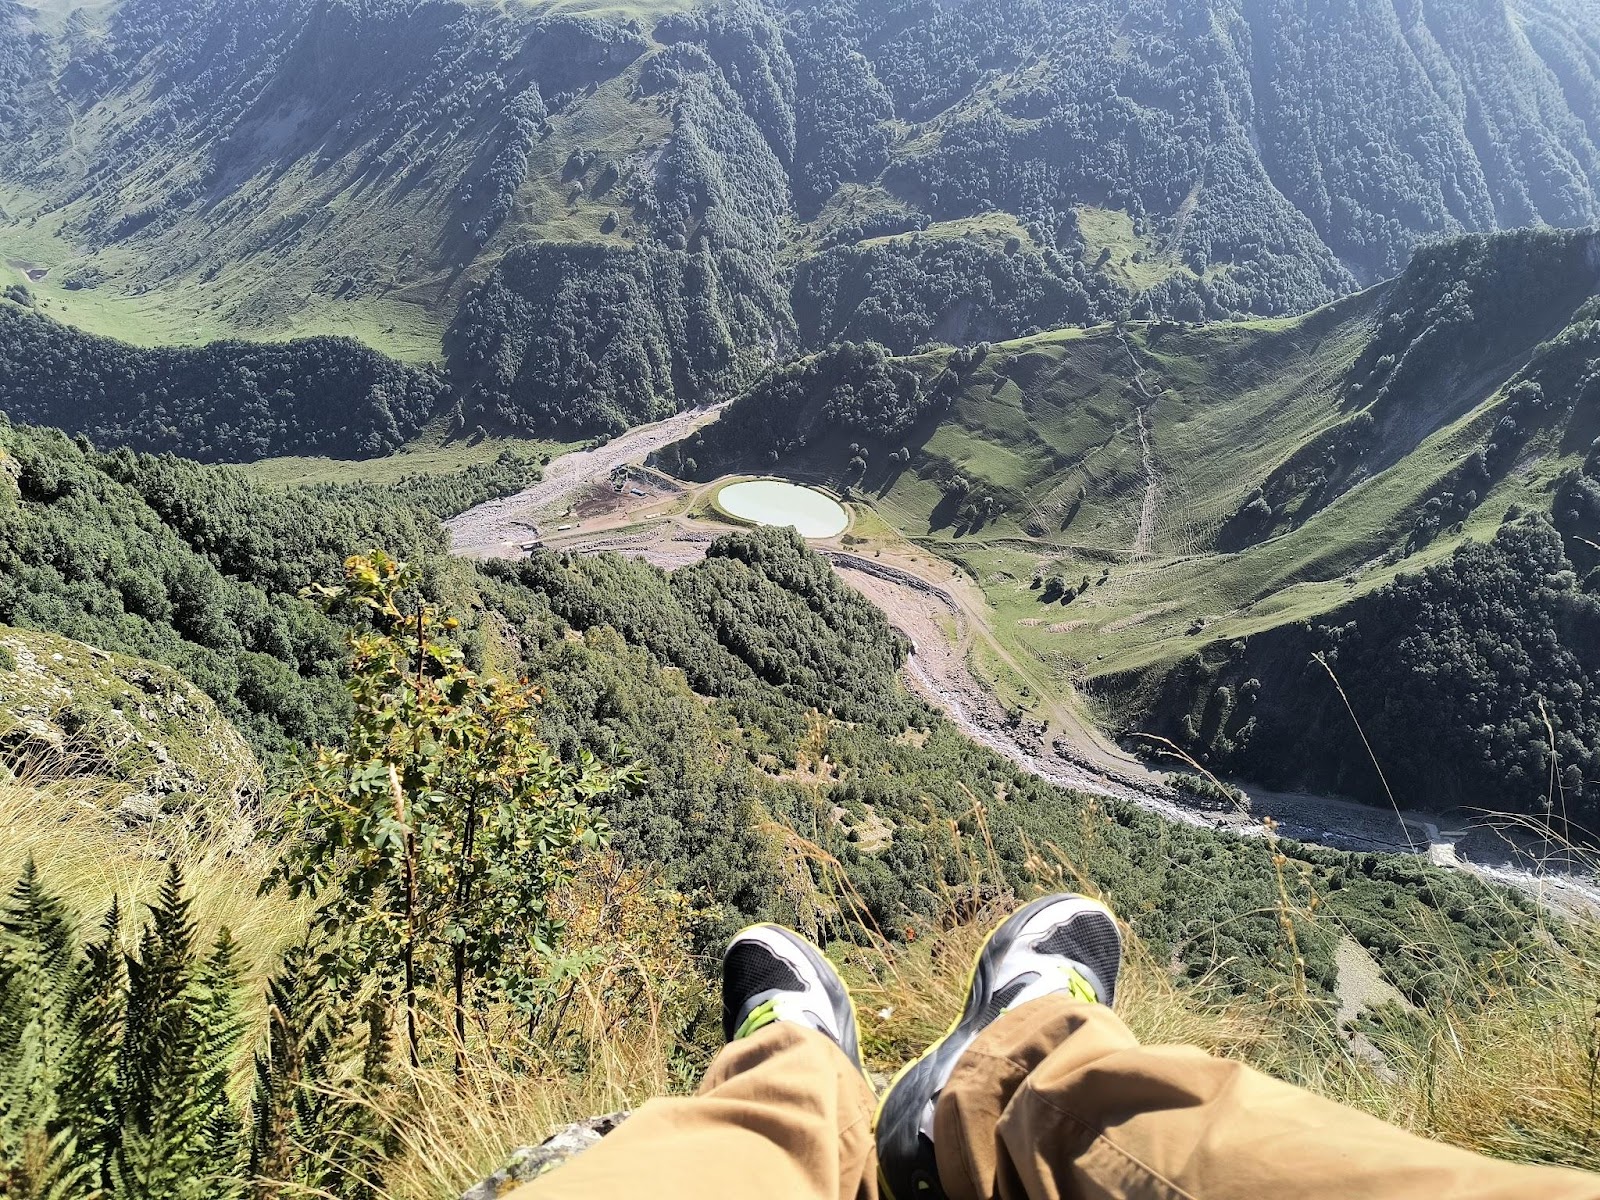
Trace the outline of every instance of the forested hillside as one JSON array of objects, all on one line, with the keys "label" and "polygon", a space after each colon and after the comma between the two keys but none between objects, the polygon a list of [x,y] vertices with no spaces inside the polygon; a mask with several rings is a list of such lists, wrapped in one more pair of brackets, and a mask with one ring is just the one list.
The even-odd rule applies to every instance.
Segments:
[{"label": "forested hillside", "polygon": [[[1556,533],[1542,516],[1531,515],[1505,523],[1489,542],[1466,541],[1447,559],[1334,610],[1313,623],[1275,627],[1241,643],[1208,646],[1164,677],[1143,727],[1176,740],[1218,769],[1242,773],[1274,787],[1323,789],[1382,801],[1388,787],[1412,806],[1521,811],[1548,821],[1562,835],[1587,840],[1600,825],[1600,801],[1594,795],[1600,722],[1600,580],[1579,581]],[[1345,696],[1333,688],[1328,671],[1336,674]]]},{"label": "forested hillside", "polygon": [[[1150,760],[1405,807],[1532,814],[1558,837],[1600,843],[1600,231],[1600,23],[1587,0],[658,0],[643,5],[457,0],[0,0],[0,1194],[63,1200],[310,1195],[352,1200],[448,1200],[553,1124],[690,1089],[722,1042],[714,975],[727,935],[754,920],[789,923],[826,945],[859,999],[869,1069],[891,1069],[946,1025],[969,950],[1018,899],[1065,888],[1104,896],[1124,922],[1128,962],[1117,1005],[1139,1037],[1204,1045],[1421,1131],[1506,1157],[1597,1166],[1594,924],[1421,854],[1349,853],[1293,841],[1215,778],[1184,783],[1238,809],[1208,818],[1053,785],[1046,761],[1118,771],[1088,723]],[[731,528],[706,482],[740,471],[821,483],[849,502],[848,531],[817,549],[786,528]],[[728,398],[643,468],[619,431]],[[493,500],[480,544],[517,558],[452,556],[441,520]],[[526,498],[556,442],[591,441]],[[599,547],[655,548],[672,538],[673,571]],[[869,598],[897,592],[919,649]]]},{"label": "forested hillside", "polygon": [[[969,740],[900,684],[907,642],[789,530],[752,530],[718,538],[703,561],[668,574],[638,561],[551,553],[480,566],[444,555],[437,521],[477,485],[456,480],[404,489],[255,486],[241,471],[122,451],[95,455],[55,431],[0,426],[0,623],[71,634],[54,672],[85,693],[58,720],[116,737],[137,699],[95,703],[84,665],[182,698],[163,670],[102,655],[108,645],[183,669],[248,732],[270,774],[265,838],[246,845],[198,838],[189,825],[102,811],[121,791],[95,792],[70,772],[42,779],[16,739],[0,729],[0,808],[12,887],[0,907],[0,1179],[62,1195],[229,1194],[276,1180],[361,1199],[453,1194],[546,1122],[689,1083],[718,1041],[705,968],[728,933],[754,918],[788,921],[829,942],[865,988],[940,958],[937,945],[1036,888],[1077,886],[1104,893],[1137,935],[1126,1012],[1156,1029],[1171,1021],[1226,1048],[1239,1013],[1253,1014],[1244,1042],[1282,1073],[1337,1093],[1343,1078],[1378,1079],[1346,1045],[1354,1028],[1407,1072],[1447,1013],[1456,1036],[1506,1035],[1496,997],[1573,991],[1564,931],[1523,900],[1412,857],[1348,854],[1177,824],[1145,810],[1057,789]],[[464,810],[527,830],[505,884],[482,872],[470,911],[456,891]],[[30,706],[44,634],[0,637],[0,700]],[[468,778],[483,747],[515,751],[491,783],[539,790],[492,809]],[[401,856],[431,855],[425,893],[398,887]],[[1541,1043],[1580,1065],[1582,1041],[1541,1023]],[[403,548],[416,570],[402,573],[385,557],[342,554],[378,542]],[[431,812],[427,842],[387,834],[407,813]],[[1541,1117],[1520,1155],[1562,1156]],[[431,751],[437,728],[475,739],[466,754]],[[400,771],[430,770],[433,788],[406,789]],[[184,702],[190,724],[214,720],[208,705]],[[1351,990],[1352,960],[1376,981]],[[926,991],[911,979],[898,985],[907,1004]],[[254,1055],[253,1087],[231,1089]],[[872,1051],[887,1066],[899,1043]]]},{"label": "forested hillside", "polygon": [[446,388],[436,376],[397,363],[350,339],[321,338],[285,343],[215,342],[200,348],[143,348],[83,333],[0,300],[0,410],[18,421],[54,426],[86,436],[97,446],[175,452],[200,461],[249,462],[269,455],[316,454],[333,457],[366,457],[397,451],[445,406]]},{"label": "forested hillside", "polygon": [[345,332],[408,358],[446,358],[471,424],[607,432],[737,388],[767,363],[842,341],[877,341],[900,353],[1130,315],[1179,318],[1296,314],[1401,270],[1418,241],[1458,231],[1600,220],[1596,28],[1582,7],[1559,0],[1445,0],[1415,8],[1374,0],[1337,12],[1265,0],[1183,0],[1175,5],[983,0],[959,6],[856,0],[766,8],[744,0],[596,15],[408,0],[176,5],[173,0],[126,0],[64,16],[61,5],[19,10],[0,43],[0,114],[14,152],[0,168],[0,252],[53,316],[142,342],[194,341],[223,335]]},{"label": "forested hillside", "polygon": [[1461,238],[1425,248],[1397,280],[1294,320],[1186,328],[1163,321],[896,357],[879,346],[847,344],[771,371],[712,424],[659,456],[666,468],[708,479],[731,470],[782,470],[850,491],[909,536],[957,561],[983,584],[1000,637],[1034,663],[1053,689],[1081,688],[1116,733],[1165,736],[1205,763],[1278,787],[1338,791],[1387,805],[1389,795],[1321,658],[1337,675],[1390,783],[1405,804],[1545,813],[1559,804],[1588,828],[1596,821],[1592,749],[1600,740],[1594,685],[1600,616],[1594,597],[1600,522],[1594,443],[1600,435],[1600,255],[1595,234],[1544,231]]},{"label": "forested hillside", "polygon": [[[1052,787],[971,742],[901,686],[897,673],[908,647],[881,614],[788,531],[762,530],[720,538],[703,562],[669,574],[635,561],[538,553],[524,562],[475,565],[443,556],[438,523],[415,509],[354,490],[260,488],[235,473],[166,457],[86,454],[58,433],[0,429],[6,451],[0,624],[48,630],[176,667],[212,696],[277,770],[283,749],[336,740],[349,714],[343,636],[360,621],[355,611],[325,610],[299,594],[304,585],[337,581],[345,550],[378,543],[403,547],[423,569],[423,588],[466,618],[460,637],[469,663],[519,673],[548,690],[540,727],[567,762],[587,749],[603,762],[640,764],[631,788],[604,801],[618,844],[639,861],[656,864],[705,908],[710,942],[753,917],[792,918],[787,845],[772,823],[795,830],[837,859],[878,930],[902,930],[937,912],[942,890],[967,880],[960,840],[983,828],[1005,877],[1020,888],[1030,876],[1030,845],[1052,843],[1193,973],[1226,978],[1233,989],[1271,988],[1276,917],[1271,849],[1118,805],[1107,808]],[[1290,847],[1332,907],[1358,931],[1374,889],[1393,899],[1388,919],[1421,931],[1442,895],[1460,896],[1462,915],[1450,935],[1469,958],[1522,935],[1520,909],[1470,905],[1473,883],[1417,865]],[[1455,987],[1409,936],[1396,940],[1374,923],[1367,943],[1399,988],[1420,1000]],[[1301,947],[1312,987],[1325,994],[1334,986],[1333,937],[1310,931]],[[1204,878],[1228,883],[1197,889],[1193,862],[1230,864]]]},{"label": "forested hillside", "polygon": [[413,555],[442,554],[445,541],[436,518],[528,482],[528,468],[510,460],[444,478],[384,487],[359,485],[295,489],[254,486],[240,474],[165,455],[93,452],[57,431],[14,427],[0,420],[0,622],[62,634],[99,648],[142,657],[173,667],[211,696],[260,751],[270,754],[332,736],[342,726],[349,708],[337,671],[344,654],[341,630],[299,591],[332,575],[352,549],[392,546]]}]

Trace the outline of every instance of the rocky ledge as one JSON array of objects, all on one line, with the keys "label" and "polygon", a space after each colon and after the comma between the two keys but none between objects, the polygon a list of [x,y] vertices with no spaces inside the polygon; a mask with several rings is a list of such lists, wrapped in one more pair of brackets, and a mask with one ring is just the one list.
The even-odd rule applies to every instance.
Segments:
[{"label": "rocky ledge", "polygon": [[561,1128],[536,1146],[523,1146],[516,1149],[505,1166],[463,1193],[461,1200],[496,1200],[517,1186],[538,1177],[592,1146],[617,1128],[630,1115],[627,1110],[581,1120]]}]

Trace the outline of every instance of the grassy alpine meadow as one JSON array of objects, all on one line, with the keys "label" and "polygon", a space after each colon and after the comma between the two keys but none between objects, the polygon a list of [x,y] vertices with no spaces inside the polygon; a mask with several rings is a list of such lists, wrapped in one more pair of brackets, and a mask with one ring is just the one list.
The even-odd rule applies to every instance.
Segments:
[{"label": "grassy alpine meadow", "polygon": [[[1333,998],[1316,995],[1288,968],[1265,994],[1242,997],[1216,980],[1181,982],[1128,921],[1117,1011],[1146,1043],[1191,1045],[1250,1064],[1423,1135],[1499,1157],[1597,1168],[1593,997],[1600,980],[1591,925],[1550,921],[1537,967],[1523,975],[1512,946],[1489,969],[1457,958],[1461,1001],[1417,1006],[1382,984],[1338,917],[1317,905],[1289,871],[1277,904],[1298,939],[1321,927],[1352,950]],[[489,1012],[464,1059],[411,1067],[398,1052],[382,1088],[340,1084],[390,1146],[380,1196],[397,1200],[446,1200],[499,1167],[513,1146],[532,1143],[568,1122],[691,1090],[716,1047],[715,955],[694,950],[695,906],[654,872],[608,852],[588,857],[555,900],[567,926],[552,968],[560,1021],[533,1036]],[[261,998],[280,952],[305,937],[310,907],[257,887],[277,859],[271,846],[226,851],[191,840],[132,834],[100,816],[72,788],[17,779],[0,786],[0,824],[7,836],[0,870],[13,879],[29,857],[87,927],[116,893],[132,914],[155,900],[170,865],[179,865],[195,902],[194,917],[202,943],[226,925],[250,952],[241,985],[245,1053],[263,1044],[270,1012]],[[1011,896],[1002,865],[989,855],[980,814],[972,842],[958,841],[939,905],[906,941],[862,929],[828,948],[857,999],[869,1069],[886,1077],[943,1032],[962,1006],[968,965],[991,928],[1028,895]],[[798,849],[804,865],[791,885],[809,889],[801,907],[826,923],[866,914],[835,858],[792,827],[773,834]],[[1096,890],[1075,866],[1046,845],[1037,852],[1038,890]],[[423,1017],[428,1037],[449,1039],[436,1004]],[[250,1092],[243,1061],[233,1085],[241,1104]],[[1277,950],[1291,964],[1298,943],[1288,936]],[[1383,1012],[1381,1024],[1359,1015],[1364,1005]],[[999,895],[974,909],[971,897]]]},{"label": "grassy alpine meadow", "polygon": [[393,455],[363,459],[342,459],[312,456],[272,456],[237,468],[255,482],[277,485],[360,484],[392,486],[408,479],[454,476],[473,466],[489,466],[507,452],[520,460],[544,463],[578,446],[572,443],[539,439],[453,433],[434,426]]}]

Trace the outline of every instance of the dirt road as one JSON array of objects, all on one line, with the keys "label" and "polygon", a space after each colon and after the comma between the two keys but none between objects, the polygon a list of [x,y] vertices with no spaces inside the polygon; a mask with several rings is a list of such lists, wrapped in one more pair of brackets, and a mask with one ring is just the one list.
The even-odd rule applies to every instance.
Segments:
[{"label": "dirt road", "polygon": [[[1530,871],[1494,860],[1474,862],[1457,853],[1457,832],[1442,833],[1422,814],[1395,814],[1337,798],[1249,789],[1254,814],[1202,812],[1178,804],[1155,771],[1109,742],[1074,706],[1043,685],[1033,712],[1010,714],[991,688],[975,676],[970,659],[976,645],[1027,681],[1034,678],[996,639],[986,620],[986,602],[977,585],[936,556],[906,545],[885,547],[869,557],[835,539],[812,544],[914,644],[905,672],[907,683],[972,738],[1040,777],[1068,788],[1129,800],[1179,823],[1232,830],[1242,836],[1262,836],[1261,816],[1272,815],[1285,835],[1341,849],[1424,852],[1437,865],[1462,869],[1519,889],[1554,908],[1600,911],[1600,890],[1574,874]],[[568,508],[622,465],[641,462],[645,456],[715,417],[710,408],[631,432],[605,446],[564,456],[550,466],[543,481],[511,498],[479,506],[448,522],[455,552],[476,557],[516,557],[534,524]],[[699,489],[691,486],[674,496],[611,494],[606,511],[595,519],[574,520],[571,530],[544,529],[542,538],[550,548],[588,553],[615,552],[670,569],[701,559],[712,539],[728,527],[685,515]]]},{"label": "dirt road", "polygon": [[1120,340],[1129,360],[1132,372],[1131,380],[1146,403],[1136,407],[1136,415],[1141,466],[1146,483],[1141,502],[1137,531],[1131,553],[1131,559],[1148,558],[1152,556],[1160,479],[1155,466],[1149,417],[1149,411],[1159,397],[1149,392],[1143,380],[1143,375],[1126,334],[1120,334]]},{"label": "dirt road", "polygon": [[601,446],[560,456],[546,467],[541,480],[513,496],[479,505],[445,522],[453,552],[468,557],[504,557],[516,554],[519,544],[535,537],[535,529],[547,534],[548,517],[560,511],[576,493],[592,484],[605,481],[614,469],[622,465],[642,463],[647,456],[715,419],[725,403],[686,411],[664,421],[634,428]]}]

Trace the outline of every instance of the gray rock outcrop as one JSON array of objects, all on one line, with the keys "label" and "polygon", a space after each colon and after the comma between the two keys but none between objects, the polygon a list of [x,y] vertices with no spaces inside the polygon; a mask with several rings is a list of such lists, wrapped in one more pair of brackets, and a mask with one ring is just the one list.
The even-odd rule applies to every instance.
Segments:
[{"label": "gray rock outcrop", "polygon": [[536,1146],[522,1146],[513,1151],[506,1165],[462,1194],[461,1200],[495,1200],[520,1184],[539,1177],[595,1144],[618,1127],[630,1114],[625,1110],[582,1120],[561,1128]]}]

